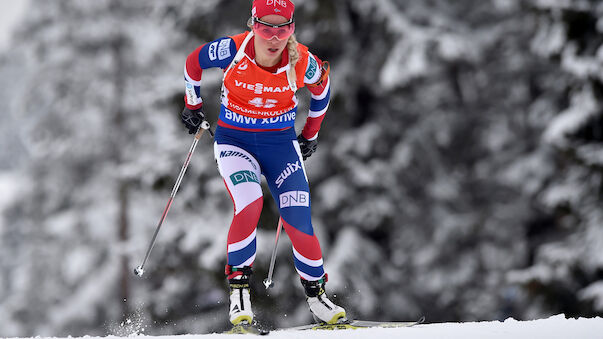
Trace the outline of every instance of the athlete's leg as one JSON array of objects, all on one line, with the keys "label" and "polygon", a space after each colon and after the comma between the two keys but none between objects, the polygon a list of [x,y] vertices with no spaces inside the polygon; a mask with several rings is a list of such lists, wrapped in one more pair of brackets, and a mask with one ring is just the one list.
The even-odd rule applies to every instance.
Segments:
[{"label": "athlete's leg", "polygon": [[317,281],[324,276],[322,252],[311,222],[311,205],[309,187],[301,154],[297,140],[293,139],[285,141],[273,147],[278,148],[273,150],[274,157],[268,158],[263,154],[261,160],[266,178],[272,194],[278,205],[284,228],[292,243],[295,268],[302,278],[309,281]]},{"label": "athlete's leg", "polygon": [[[240,147],[228,144],[220,144],[216,142],[213,147],[219,171],[229,192],[234,205],[234,216],[229,231],[227,241],[228,265],[232,268],[240,268],[252,266],[256,253],[256,230],[263,204],[262,192],[260,184],[260,167],[257,161],[251,154]],[[235,269],[228,273],[228,279],[236,278],[244,273]]]},{"label": "athlete's leg", "polygon": [[251,270],[256,254],[256,230],[263,203],[262,193],[260,183],[260,168],[256,159],[249,153],[241,147],[217,141],[214,145],[214,152],[219,171],[231,196],[234,206],[234,216],[229,231],[227,241],[227,263],[225,272],[229,283],[230,291],[230,299],[229,318],[231,323],[235,325],[245,322],[252,323],[254,315],[252,310],[250,296],[250,283]]},{"label": "athlete's leg", "polygon": [[345,310],[331,301],[327,296],[325,290],[325,283],[327,279],[323,266],[322,252],[311,222],[311,203],[308,183],[299,145],[295,137],[295,133],[291,130],[288,138],[281,142],[270,145],[258,155],[265,176],[269,185],[271,192],[277,203],[284,227],[293,245],[294,263],[307,296],[306,300],[312,313],[316,318],[328,323],[334,323],[346,318]]},{"label": "athlete's leg", "polygon": [[263,155],[261,159],[265,175],[273,196],[277,202],[285,230],[291,240],[293,246],[294,262],[296,269],[299,274],[307,297],[306,300],[312,313],[316,318],[328,323],[335,323],[346,318],[345,310],[331,301],[327,296],[325,290],[325,283],[327,279],[323,266],[322,252],[311,222],[311,203],[308,183],[299,145],[296,139],[292,139],[278,145],[279,150],[272,150],[279,156],[268,161]]}]

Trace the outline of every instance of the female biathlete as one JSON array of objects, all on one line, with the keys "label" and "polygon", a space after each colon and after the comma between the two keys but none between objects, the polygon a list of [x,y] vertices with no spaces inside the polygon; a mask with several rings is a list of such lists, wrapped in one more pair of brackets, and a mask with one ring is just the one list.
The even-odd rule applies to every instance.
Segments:
[{"label": "female biathlete", "polygon": [[[345,310],[328,299],[324,288],[327,277],[324,271],[321,249],[311,222],[311,202],[308,182],[303,161],[316,150],[319,129],[329,103],[330,94],[329,65],[310,53],[307,47],[297,42],[295,37],[294,4],[288,0],[253,0],[252,15],[248,23],[251,30],[234,36],[218,39],[201,46],[188,56],[185,66],[185,108],[180,117],[191,134],[197,131],[203,119],[200,85],[203,69],[219,67],[224,70],[220,113],[215,134],[214,152],[220,174],[234,203],[234,216],[227,238],[227,258],[226,273],[230,288],[230,321],[235,325],[246,322],[251,324],[254,315],[251,308],[249,282],[256,253],[256,230],[263,203],[263,196],[260,184],[261,175],[265,176],[272,195],[277,203],[284,228],[292,243],[295,267],[300,276],[311,313],[322,322],[335,323],[346,318]],[[305,86],[311,91],[310,111],[301,134],[296,137],[294,124],[297,108],[296,90]]]}]

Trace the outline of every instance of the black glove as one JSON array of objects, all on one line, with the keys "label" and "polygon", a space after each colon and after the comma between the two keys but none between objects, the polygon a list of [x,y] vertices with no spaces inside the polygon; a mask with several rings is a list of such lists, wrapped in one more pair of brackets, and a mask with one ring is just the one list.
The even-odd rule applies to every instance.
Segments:
[{"label": "black glove", "polygon": [[300,134],[297,138],[301,151],[303,158],[303,160],[305,160],[309,157],[316,151],[318,143],[318,139],[317,138],[315,139],[310,141],[305,138]]},{"label": "black glove", "polygon": [[195,110],[191,110],[185,107],[180,116],[182,122],[188,130],[188,134],[196,134],[199,129],[205,117],[201,109]]}]

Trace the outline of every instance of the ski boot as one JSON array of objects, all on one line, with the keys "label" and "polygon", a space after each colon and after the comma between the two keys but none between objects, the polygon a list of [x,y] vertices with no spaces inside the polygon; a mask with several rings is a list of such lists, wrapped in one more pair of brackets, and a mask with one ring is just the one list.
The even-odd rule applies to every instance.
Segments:
[{"label": "ski boot", "polygon": [[236,272],[242,272],[243,274],[228,279],[230,291],[230,299],[229,320],[233,325],[252,324],[254,315],[251,307],[249,279],[252,272],[251,267],[247,266],[242,268],[238,268],[227,265],[226,268],[226,275],[230,277]]},{"label": "ski boot", "polygon": [[310,281],[300,278],[307,297],[306,300],[312,313],[316,320],[330,324],[334,324],[347,321],[345,310],[341,307],[336,305],[328,299],[324,287],[327,280],[327,275],[325,274],[322,278],[317,281]]}]

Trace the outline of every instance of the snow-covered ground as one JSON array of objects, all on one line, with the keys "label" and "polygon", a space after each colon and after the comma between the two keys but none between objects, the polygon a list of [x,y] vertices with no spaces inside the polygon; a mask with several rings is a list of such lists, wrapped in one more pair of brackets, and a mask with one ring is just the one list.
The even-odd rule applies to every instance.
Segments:
[{"label": "snow-covered ground", "polygon": [[[501,322],[448,323],[432,324],[424,324],[408,328],[388,329],[364,329],[340,331],[272,331],[267,337],[277,339],[337,338],[354,339],[384,338],[393,339],[511,339],[603,339],[603,318],[592,318],[566,319],[564,315],[558,315],[546,319],[530,321],[518,321],[511,319]],[[237,334],[225,335],[227,334],[186,335],[156,337],[133,334],[129,337],[167,339],[184,339],[239,338],[243,337]],[[106,339],[121,337],[110,336]],[[95,337],[84,337],[88,339],[92,339]],[[44,339],[39,336],[35,339]]]}]

